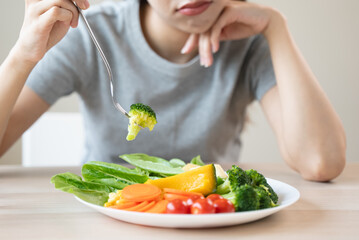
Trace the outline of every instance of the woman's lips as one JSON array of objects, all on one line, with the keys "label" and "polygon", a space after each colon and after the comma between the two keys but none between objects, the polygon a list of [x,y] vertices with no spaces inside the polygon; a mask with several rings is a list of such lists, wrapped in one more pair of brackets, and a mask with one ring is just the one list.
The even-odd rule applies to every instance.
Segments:
[{"label": "woman's lips", "polygon": [[210,6],[211,2],[209,1],[201,1],[199,2],[189,3],[185,5],[180,7],[178,10],[181,14],[189,16],[193,16],[198,15],[204,12]]}]

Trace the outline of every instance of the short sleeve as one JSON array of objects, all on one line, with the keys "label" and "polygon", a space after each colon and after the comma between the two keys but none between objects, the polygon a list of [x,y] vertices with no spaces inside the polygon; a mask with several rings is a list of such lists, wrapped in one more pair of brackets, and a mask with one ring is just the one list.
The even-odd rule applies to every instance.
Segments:
[{"label": "short sleeve", "polygon": [[90,43],[83,33],[84,29],[78,28],[74,29],[70,29],[66,36],[56,45],[47,52],[44,57],[35,67],[27,79],[26,84],[30,88],[49,104],[51,105],[59,99],[60,97],[68,95],[78,90],[83,82],[88,76],[86,69],[89,69],[88,63],[89,53],[89,45]]},{"label": "short sleeve", "polygon": [[247,56],[247,76],[250,82],[251,91],[255,99],[261,100],[267,91],[276,85],[276,79],[273,67],[270,51],[268,44],[266,40],[262,35],[257,35],[252,43]]}]

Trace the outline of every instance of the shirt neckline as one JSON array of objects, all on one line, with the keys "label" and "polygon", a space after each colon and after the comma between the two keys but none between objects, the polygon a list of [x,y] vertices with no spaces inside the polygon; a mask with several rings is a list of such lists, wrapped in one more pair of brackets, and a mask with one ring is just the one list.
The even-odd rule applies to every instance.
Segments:
[{"label": "shirt neckline", "polygon": [[150,67],[154,68],[158,71],[176,77],[180,76],[185,77],[198,71],[202,69],[199,63],[199,57],[198,55],[193,58],[188,62],[183,64],[174,63],[167,60],[158,55],[149,45],[144,36],[141,25],[140,20],[140,0],[133,0],[133,6],[129,6],[129,15],[126,19],[129,21],[131,39],[132,39],[131,43],[135,45],[136,52],[141,59],[143,56],[147,56],[143,60],[146,65],[150,65]]}]

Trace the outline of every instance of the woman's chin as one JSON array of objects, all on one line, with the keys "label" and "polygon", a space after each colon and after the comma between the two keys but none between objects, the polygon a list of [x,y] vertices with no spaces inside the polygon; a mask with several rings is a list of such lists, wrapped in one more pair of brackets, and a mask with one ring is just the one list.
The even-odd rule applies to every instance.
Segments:
[{"label": "woman's chin", "polygon": [[189,24],[184,25],[186,26],[181,26],[179,27],[181,31],[192,34],[201,34],[207,32],[211,27],[213,25],[207,22],[208,23],[202,24],[197,23]]}]

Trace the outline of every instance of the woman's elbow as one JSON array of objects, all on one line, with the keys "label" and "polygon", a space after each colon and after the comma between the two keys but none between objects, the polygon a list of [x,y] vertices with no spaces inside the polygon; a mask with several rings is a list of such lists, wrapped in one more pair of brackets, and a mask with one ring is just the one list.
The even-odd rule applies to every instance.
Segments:
[{"label": "woman's elbow", "polygon": [[346,154],[344,149],[335,153],[328,154],[317,154],[317,156],[313,156],[307,159],[308,162],[306,167],[300,171],[300,173],[304,179],[311,181],[325,182],[332,180],[340,175],[344,169],[346,161]]}]

